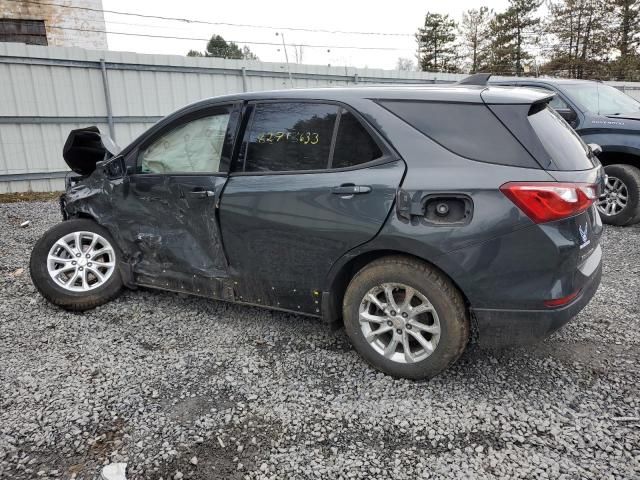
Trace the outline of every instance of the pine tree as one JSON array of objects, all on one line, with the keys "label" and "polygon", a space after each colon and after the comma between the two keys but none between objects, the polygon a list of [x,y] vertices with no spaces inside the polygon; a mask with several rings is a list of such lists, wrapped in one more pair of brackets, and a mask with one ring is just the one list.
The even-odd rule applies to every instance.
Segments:
[{"label": "pine tree", "polygon": [[611,40],[612,16],[612,9],[608,0],[562,0],[550,5],[550,14],[547,29],[552,39],[551,59],[543,66],[543,72],[573,78],[602,78],[608,75],[608,63],[612,44]]},{"label": "pine tree", "polygon": [[195,50],[190,50],[186,55],[193,57],[197,56],[214,57],[234,59],[260,60],[246,45],[241,49],[236,43],[231,41],[227,42],[221,35],[213,35],[208,42],[204,54]]},{"label": "pine tree", "polygon": [[615,74],[617,80],[633,80],[637,79],[640,65],[640,58],[638,53],[638,49],[640,37],[640,0],[615,0],[612,11],[612,32],[613,36],[616,40],[616,47],[620,56],[616,59],[614,68]]},{"label": "pine tree", "polygon": [[420,67],[422,71],[443,72],[455,72],[459,69],[456,63],[457,57],[457,50],[454,43],[456,39],[456,24],[448,15],[444,15],[433,13],[427,13],[425,17],[424,27],[420,28],[416,36],[419,46],[419,55]]},{"label": "pine tree", "polygon": [[490,23],[494,12],[487,7],[483,6],[478,9],[471,9],[463,13],[462,20],[459,30],[459,34],[462,38],[462,45],[470,73],[475,73],[486,68],[489,62],[490,52]]},{"label": "pine tree", "polygon": [[498,14],[491,20],[489,29],[492,40],[490,49],[491,63],[491,68],[493,72],[505,74],[514,74],[518,76],[523,75],[525,62],[531,58],[529,50],[534,42],[535,34],[534,30],[540,23],[540,19],[535,16],[540,4],[537,0],[510,0],[507,10]]}]

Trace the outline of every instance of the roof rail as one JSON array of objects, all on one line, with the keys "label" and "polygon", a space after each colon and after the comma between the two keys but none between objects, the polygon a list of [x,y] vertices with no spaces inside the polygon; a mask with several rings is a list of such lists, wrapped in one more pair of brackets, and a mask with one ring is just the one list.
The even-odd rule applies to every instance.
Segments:
[{"label": "roof rail", "polygon": [[483,86],[487,85],[489,78],[493,75],[490,73],[476,73],[464,78],[456,83],[458,85],[478,85]]}]

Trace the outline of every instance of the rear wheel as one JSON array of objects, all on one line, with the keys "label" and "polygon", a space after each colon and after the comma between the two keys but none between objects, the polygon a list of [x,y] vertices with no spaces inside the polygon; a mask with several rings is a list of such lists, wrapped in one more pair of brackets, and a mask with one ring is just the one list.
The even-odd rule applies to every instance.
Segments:
[{"label": "rear wheel", "polygon": [[123,284],[117,266],[119,252],[107,230],[90,220],[84,219],[76,219],[63,222],[53,227],[45,233],[35,245],[30,258],[30,270],[33,283],[43,296],[52,303],[67,309],[80,311],[90,309],[107,302],[116,296],[121,291]]},{"label": "rear wheel", "polygon": [[357,273],[348,286],[343,305],[343,315],[346,331],[357,351],[374,367],[393,376],[414,379],[430,378],[440,373],[457,360],[464,350],[469,339],[469,322],[462,296],[446,277],[424,263],[405,257],[388,257],[373,262]]},{"label": "rear wheel", "polygon": [[601,197],[597,200],[597,208],[604,223],[620,226],[628,225],[636,223],[640,220],[640,169],[634,166],[625,164],[615,164],[604,167],[608,177],[605,186],[605,191]]}]

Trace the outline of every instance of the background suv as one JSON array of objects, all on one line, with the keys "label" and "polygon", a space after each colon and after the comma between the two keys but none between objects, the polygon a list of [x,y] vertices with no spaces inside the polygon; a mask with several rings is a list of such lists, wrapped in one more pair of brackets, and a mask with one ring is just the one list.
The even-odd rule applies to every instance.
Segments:
[{"label": "background suv", "polygon": [[640,222],[640,103],[617,89],[599,82],[591,81],[536,78],[522,78],[516,80],[498,81],[494,84],[536,88],[557,94],[549,104],[575,129],[585,142],[599,145],[603,150],[598,156],[603,165],[608,176],[604,193],[596,204],[604,222],[616,225],[630,225]]},{"label": "background suv", "polygon": [[602,224],[593,204],[605,178],[601,165],[567,123],[547,106],[550,95],[526,89],[459,85],[440,87],[377,87],[260,92],[213,98],[188,106],[161,121],[118,154],[109,153],[94,127],[70,133],[63,155],[77,176],[70,179],[61,203],[64,221],[50,230],[35,244],[30,263],[31,276],[39,291],[53,303],[72,310],[90,309],[115,297],[123,286],[157,288],[321,317],[329,323],[342,320],[354,347],[373,366],[396,377],[423,378],[438,374],[460,356],[468,342],[471,320],[477,324],[481,344],[513,344],[542,338],[572,318],[592,297],[600,282]]}]

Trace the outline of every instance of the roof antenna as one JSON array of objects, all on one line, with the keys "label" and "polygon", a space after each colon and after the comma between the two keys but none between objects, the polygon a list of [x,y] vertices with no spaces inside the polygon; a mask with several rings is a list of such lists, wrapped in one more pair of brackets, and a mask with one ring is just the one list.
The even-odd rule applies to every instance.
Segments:
[{"label": "roof antenna", "polygon": [[492,75],[491,73],[476,73],[464,78],[456,83],[456,85],[475,85],[486,86],[489,79]]}]

